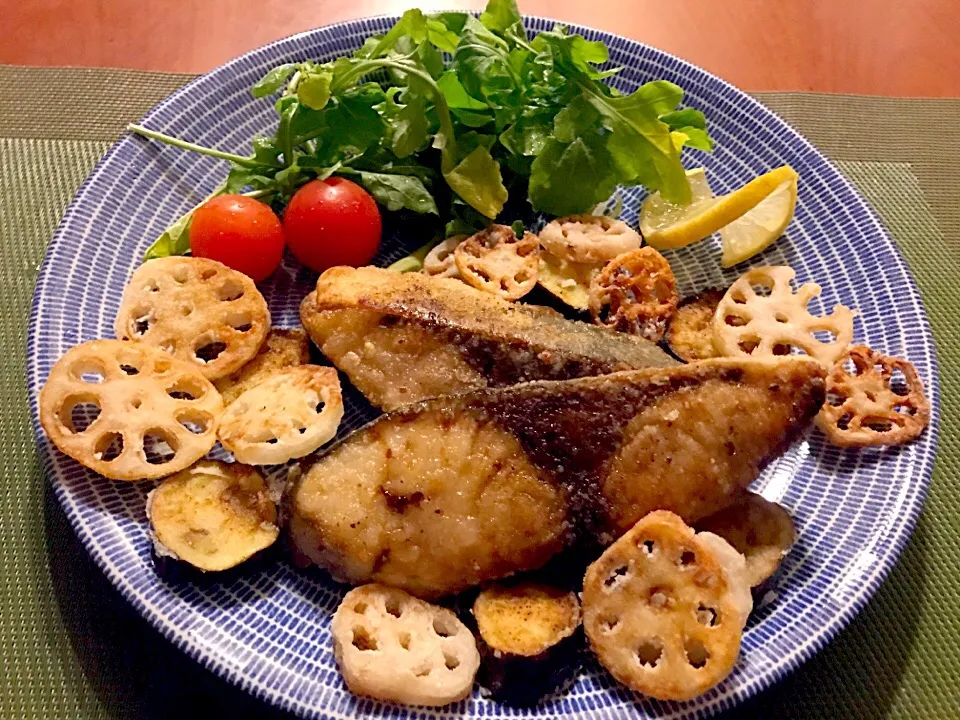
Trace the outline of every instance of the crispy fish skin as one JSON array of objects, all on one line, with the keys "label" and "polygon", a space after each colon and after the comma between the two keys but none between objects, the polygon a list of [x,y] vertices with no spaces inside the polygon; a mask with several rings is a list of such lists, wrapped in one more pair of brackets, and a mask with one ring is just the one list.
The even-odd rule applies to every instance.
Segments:
[{"label": "crispy fish skin", "polygon": [[453,280],[414,273],[402,274],[374,267],[354,268],[337,267],[327,271],[318,279],[317,288],[301,304],[301,319],[312,340],[373,404],[388,410],[431,397],[487,387],[502,387],[532,380],[583,377],[639,368],[672,366],[677,363],[652,343],[580,322],[566,320],[560,314],[542,307],[511,303]]},{"label": "crispy fish skin", "polygon": [[671,510],[690,523],[732,503],[769,460],[781,452],[820,409],[824,396],[824,371],[816,361],[785,357],[770,361],[716,359],[672,368],[639,370],[565,381],[542,381],[433,399],[386,414],[349,437],[310,466],[288,493],[289,532],[295,550],[350,583],[383,582],[428,599],[543,565],[551,556],[574,543],[609,543],[653,509]]}]

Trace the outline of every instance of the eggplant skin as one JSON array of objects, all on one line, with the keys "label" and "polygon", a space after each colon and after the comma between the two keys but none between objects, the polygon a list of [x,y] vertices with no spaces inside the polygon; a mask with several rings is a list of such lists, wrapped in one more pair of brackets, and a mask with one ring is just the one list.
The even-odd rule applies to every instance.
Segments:
[{"label": "eggplant skin", "polygon": [[349,583],[381,582],[430,599],[544,565],[553,555],[574,544],[608,544],[652,510],[671,510],[690,524],[733,503],[769,460],[781,453],[817,413],[824,399],[824,369],[812,360],[786,357],[769,361],[718,359],[669,368],[639,370],[564,381],[542,381],[433,399],[381,416],[311,463],[291,489],[289,535],[295,551]]},{"label": "eggplant skin", "polygon": [[301,321],[313,341],[373,404],[388,411],[426,398],[487,387],[501,387],[538,379],[564,379],[604,374],[629,369],[670,366],[677,363],[657,346],[642,339],[569,319],[548,308],[508,302],[456,280],[411,273],[403,274],[372,267],[356,268],[337,267],[327,270],[318,280],[316,290],[301,303]]},{"label": "eggplant skin", "polygon": [[561,590],[540,584],[524,582],[511,586],[494,586],[484,589],[475,600],[472,612],[481,658],[478,680],[491,694],[494,699],[511,705],[528,706],[536,704],[568,684],[580,669],[584,646],[580,604],[575,592]]}]

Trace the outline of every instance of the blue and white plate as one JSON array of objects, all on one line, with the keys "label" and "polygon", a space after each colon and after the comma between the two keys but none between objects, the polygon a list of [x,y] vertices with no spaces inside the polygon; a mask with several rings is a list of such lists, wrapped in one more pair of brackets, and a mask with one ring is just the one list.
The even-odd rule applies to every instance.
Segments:
[{"label": "blue and white plate", "polygon": [[[685,704],[657,703],[628,692],[592,663],[567,694],[540,707],[531,715],[546,718],[698,717],[733,705],[778,680],[824,646],[862,607],[889,571],[912,531],[928,486],[936,446],[939,404],[935,350],[922,301],[904,260],[878,218],[848,181],[810,144],[776,115],[736,88],[689,63],[643,44],[586,28],[572,30],[609,44],[612,62],[626,69],[613,82],[626,93],[648,79],[667,78],[687,90],[686,102],[705,112],[718,148],[711,154],[690,152],[686,166],[705,165],[715,192],[726,192],[785,162],[797,170],[801,179],[795,218],[786,235],[753,264],[789,264],[798,270],[798,280],[819,282],[825,292],[815,304],[828,309],[838,302],[860,309],[854,339],[914,362],[933,402],[932,426],[916,443],[885,451],[843,451],[828,445],[813,431],[764,472],[754,487],[784,505],[796,519],[800,538],[784,565],[774,601],[756,613],[746,632],[740,661],[731,677],[699,699]],[[331,614],[345,590],[316,571],[301,572],[284,562],[202,587],[162,582],[153,568],[143,499],[152,485],[112,482],[94,475],[52,448],[37,423],[37,395],[55,360],[74,344],[113,335],[112,323],[124,286],[148,245],[170,222],[204,198],[226,174],[225,163],[125,135],[109,151],[77,193],[53,239],[37,282],[28,343],[28,380],[36,437],[46,470],[73,527],[107,576],[150,622],[179,647],[217,673],[271,703],[312,718],[392,717],[511,717],[525,715],[478,696],[437,711],[399,709],[349,694],[334,663],[329,629]],[[244,155],[254,134],[271,131],[275,116],[270,99],[253,100],[249,88],[274,64],[311,58],[326,61],[357,48],[368,35],[384,32],[397,18],[381,17],[334,25],[282,40],[247,54],[195,80],[152,109],[141,122],[149,128]],[[727,286],[737,273],[720,271],[717,243],[707,242],[669,255],[684,294],[710,285]],[[289,261],[263,289],[277,326],[298,325],[298,305],[315,278]],[[390,237],[376,262],[393,261],[423,237]],[[368,411],[350,396],[344,432],[357,427]],[[635,222],[639,193],[626,192],[626,219]],[[553,20],[527,18],[531,32],[552,28]]]}]

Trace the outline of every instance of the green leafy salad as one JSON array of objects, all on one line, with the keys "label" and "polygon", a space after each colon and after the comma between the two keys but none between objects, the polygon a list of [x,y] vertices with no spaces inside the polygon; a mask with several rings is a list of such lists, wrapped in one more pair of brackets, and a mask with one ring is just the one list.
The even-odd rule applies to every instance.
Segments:
[{"label": "green leafy salad", "polygon": [[[229,175],[213,194],[236,193],[262,198],[281,210],[298,187],[313,179],[340,175],[361,184],[384,209],[436,216],[437,230],[451,234],[471,232],[500,216],[508,200],[528,200],[533,210],[557,216],[585,212],[609,198],[617,186],[642,185],[674,203],[689,203],[690,189],[679,155],[684,146],[710,151],[712,144],[702,112],[680,106],[684,91],[672,82],[655,79],[626,96],[604,82],[619,69],[602,67],[608,60],[607,46],[569,33],[561,26],[529,38],[514,0],[491,0],[479,18],[463,13],[425,14],[416,9],[407,11],[385,35],[369,37],[355,54],[322,64],[309,61],[273,67],[251,90],[257,99],[278,95],[274,104],[279,119],[274,135],[253,137],[250,157],[206,148],[138,126],[129,126],[137,134],[231,162]],[[190,213],[174,223],[148,251],[147,258],[187,253]]]}]

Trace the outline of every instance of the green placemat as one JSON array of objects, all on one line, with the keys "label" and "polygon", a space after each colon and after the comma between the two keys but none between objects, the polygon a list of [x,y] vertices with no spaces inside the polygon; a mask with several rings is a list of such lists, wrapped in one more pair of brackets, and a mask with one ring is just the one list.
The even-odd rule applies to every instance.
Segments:
[{"label": "green placemat", "polygon": [[[152,718],[204,716],[275,717],[277,713],[204,670],[168,643],[128,606],[83,551],[38,468],[24,392],[24,344],[34,279],[48,241],[74,191],[124,125],[188,80],[188,76],[109,70],[0,68],[0,389],[0,718]],[[960,370],[960,331],[951,317],[960,306],[960,173],[954,160],[960,155],[960,100],[904,100],[830,95],[767,93],[760,97],[832,157],[876,208],[907,257],[920,283],[938,342],[943,384],[941,443],[933,485],[916,532],[892,574],[863,612],[821,653],[778,685],[736,710],[737,718],[960,718]]]}]

